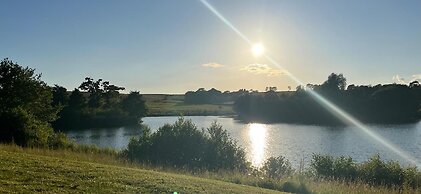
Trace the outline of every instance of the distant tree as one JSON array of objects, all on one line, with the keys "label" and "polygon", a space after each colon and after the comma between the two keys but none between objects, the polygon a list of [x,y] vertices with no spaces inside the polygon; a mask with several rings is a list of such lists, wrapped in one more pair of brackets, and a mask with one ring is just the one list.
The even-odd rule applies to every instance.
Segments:
[{"label": "distant tree", "polygon": [[324,89],[331,90],[345,90],[346,86],[346,78],[342,75],[344,74],[337,74],[334,73],[330,74],[327,80],[320,86]]},{"label": "distant tree", "polygon": [[138,91],[131,91],[129,95],[122,100],[121,105],[122,109],[128,113],[129,115],[134,117],[137,119],[139,119],[147,115],[147,108],[144,100]]},{"label": "distant tree", "polygon": [[266,87],[265,90],[267,92],[276,92],[277,91],[277,87]]},{"label": "distant tree", "polygon": [[94,108],[98,108],[102,106],[103,102],[102,95],[103,91],[101,87],[101,85],[102,79],[99,79],[96,81],[93,79],[89,77],[86,77],[85,80],[79,87],[80,90],[84,91],[89,93],[89,98],[88,103],[89,107]]},{"label": "distant tree", "polygon": [[124,89],[126,88],[110,84],[109,81],[104,81],[101,79],[95,80],[89,77],[86,77],[85,80],[79,87],[81,90],[89,93],[89,98],[88,103],[89,107],[94,108],[101,108],[104,104],[105,106],[104,108],[108,109],[112,107],[118,103],[119,91]]},{"label": "distant tree", "polygon": [[401,123],[416,122],[421,119],[421,89],[415,81],[410,86],[397,84],[382,85],[378,84],[374,86],[362,86],[350,85],[345,91],[346,81],[342,74],[336,74],[332,73],[322,85],[309,84],[305,87],[299,85],[294,95],[275,95],[270,92],[259,94],[244,95],[238,98],[234,103],[233,107],[241,119],[251,122],[284,122],[314,124],[344,124],[338,118],[315,98],[304,91],[314,91],[322,95],[334,104],[363,122],[384,123]]},{"label": "distant tree", "polygon": [[65,106],[67,105],[69,100],[69,96],[67,92],[67,89],[61,86],[57,85],[56,85],[52,88],[53,94],[53,100],[52,102],[53,106]]},{"label": "distant tree", "polygon": [[305,87],[301,85],[298,85],[296,88],[296,92],[301,92],[305,91]]},{"label": "distant tree", "polygon": [[105,108],[111,108],[118,104],[119,100],[119,91],[121,90],[125,90],[125,88],[123,87],[118,86],[110,84],[109,81],[104,81],[102,84],[103,91],[103,95],[105,102]]},{"label": "distant tree", "polygon": [[70,109],[71,108],[80,111],[87,106],[85,97],[83,95],[76,87],[71,93],[69,97],[69,101],[68,105]]},{"label": "distant tree", "polygon": [[306,83],[305,89],[308,89],[313,90],[319,87],[319,85],[308,83],[307,85]]},{"label": "distant tree", "polygon": [[410,88],[420,87],[421,85],[419,82],[420,81],[414,80],[416,81],[412,81],[409,85]]},{"label": "distant tree", "polygon": [[184,101],[189,104],[207,104],[220,103],[226,100],[230,93],[223,93],[217,89],[213,88],[207,91],[203,88],[199,88],[197,91],[193,92],[194,91],[189,91],[185,93],[185,96]]}]

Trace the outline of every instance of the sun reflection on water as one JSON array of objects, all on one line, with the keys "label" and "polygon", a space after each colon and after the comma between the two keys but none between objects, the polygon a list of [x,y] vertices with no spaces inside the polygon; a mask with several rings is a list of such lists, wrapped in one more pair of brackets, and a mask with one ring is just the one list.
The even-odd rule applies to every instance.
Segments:
[{"label": "sun reflection on water", "polygon": [[251,158],[252,166],[256,167],[260,167],[263,163],[265,158],[266,153],[267,139],[267,126],[263,124],[253,123],[252,123],[248,125],[248,130],[249,128],[248,134],[250,142],[250,146],[249,157]]}]

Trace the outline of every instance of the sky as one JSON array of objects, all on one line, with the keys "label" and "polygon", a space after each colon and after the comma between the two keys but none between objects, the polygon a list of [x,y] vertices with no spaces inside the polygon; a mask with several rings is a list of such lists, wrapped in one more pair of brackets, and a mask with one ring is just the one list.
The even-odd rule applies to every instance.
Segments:
[{"label": "sky", "polygon": [[280,90],[288,90],[288,86],[294,88],[298,85],[285,74],[285,69],[304,83],[323,83],[331,72],[343,73],[349,84],[366,84],[407,83],[421,77],[421,1],[357,0],[353,1],[335,0],[264,0],[260,1],[232,0],[207,0],[211,5],[252,42],[264,45],[266,52],[284,68],[280,69],[264,58],[253,56],[250,45],[224,23],[199,0],[150,0],[138,1],[84,0],[62,1],[40,0],[36,1],[14,0],[2,0],[0,16],[0,58],[8,58],[23,66],[35,68],[37,73],[42,73],[42,79],[51,85],[56,84],[61,85],[71,90],[79,86],[85,77],[101,78],[117,85],[127,87],[125,92],[136,91],[143,93],[182,93],[200,88],[225,90],[252,89],[263,91],[266,86],[275,86]]}]

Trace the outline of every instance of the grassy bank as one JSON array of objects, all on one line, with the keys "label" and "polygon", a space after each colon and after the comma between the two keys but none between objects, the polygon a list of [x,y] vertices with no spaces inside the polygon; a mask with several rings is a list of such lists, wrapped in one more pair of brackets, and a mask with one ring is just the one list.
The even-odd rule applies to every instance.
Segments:
[{"label": "grassy bank", "polygon": [[74,153],[67,151],[55,151],[31,149],[24,149],[13,146],[2,145],[0,148],[0,193],[16,192],[19,193],[36,192],[67,193],[83,192],[106,193],[124,192],[137,193],[170,193],[174,192],[187,193],[274,193],[274,191],[215,180],[202,178],[179,174],[154,171],[125,166],[109,156],[94,154],[90,157],[86,154],[78,153]]},{"label": "grassy bank", "polygon": [[192,173],[161,168],[134,165],[118,159],[116,155],[105,152],[91,152],[87,149],[75,151],[22,148],[17,146],[0,144],[0,193],[16,192],[21,193],[37,192],[66,193],[84,192],[107,193],[113,192],[144,193],[170,193],[174,192],[185,193],[273,193],[277,191],[258,188],[263,187],[277,189],[281,187],[286,191],[297,192],[297,188],[304,188],[304,193],[418,193],[420,190],[386,188],[381,186],[372,186],[362,183],[354,183],[311,179],[304,176],[297,176],[276,181],[263,179],[258,177],[229,172],[222,172],[218,173],[204,172],[192,175]]},{"label": "grassy bank", "polygon": [[188,116],[205,116],[210,115],[214,116],[227,115],[234,115],[235,113],[232,108],[232,104],[184,104],[184,95],[177,95],[155,94],[143,94],[143,97],[149,110],[148,116],[177,116],[181,115]]}]

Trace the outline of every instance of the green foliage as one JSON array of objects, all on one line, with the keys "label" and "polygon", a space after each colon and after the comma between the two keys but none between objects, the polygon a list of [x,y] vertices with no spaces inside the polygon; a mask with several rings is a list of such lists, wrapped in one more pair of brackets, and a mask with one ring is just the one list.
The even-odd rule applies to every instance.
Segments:
[{"label": "green foliage", "polygon": [[49,147],[53,149],[65,149],[70,147],[73,146],[73,142],[70,142],[66,134],[65,134],[61,132],[57,132],[49,136],[48,143]]},{"label": "green foliage", "polygon": [[47,85],[47,84],[40,79],[42,75],[38,74],[35,74],[35,70],[27,67],[25,68],[11,61],[6,58],[0,62],[0,108],[0,114],[5,113],[17,108],[21,108],[41,121],[50,122],[56,119],[57,110],[51,105],[52,97],[51,89]]},{"label": "green foliage", "polygon": [[54,85],[54,87],[52,89],[53,94],[52,105],[55,106],[66,106],[69,100],[69,96],[67,92],[67,89],[63,87],[58,85]]},{"label": "green foliage", "polygon": [[410,167],[404,168],[400,166],[398,162],[390,161],[386,162],[381,160],[378,154],[374,156],[367,161],[360,164],[355,163],[350,157],[340,157],[334,158],[330,156],[313,155],[313,158],[311,162],[311,168],[314,172],[316,176],[334,180],[359,181],[373,185],[382,185],[390,187],[402,187],[406,186],[416,189],[421,185],[421,172],[418,171],[416,167]]},{"label": "green foliage", "polygon": [[332,125],[344,125],[343,121],[339,119],[337,115],[330,111],[313,95],[305,91],[313,91],[337,106],[357,119],[362,122],[369,123],[407,123],[418,122],[421,118],[421,87],[415,83],[408,85],[391,84],[371,86],[360,86],[350,85],[345,91],[346,79],[342,74],[336,74],[332,73],[322,85],[309,84],[305,87],[299,85],[296,92],[282,92],[278,93],[272,92],[252,94],[252,93],[246,94],[238,98],[235,102],[233,107],[241,119],[252,122],[275,122]]},{"label": "green foliage", "polygon": [[341,156],[342,157],[333,158],[332,156],[328,156],[318,155],[314,154],[311,163],[311,168],[314,169],[315,173],[319,176],[327,178],[339,179],[350,180],[355,180],[357,176],[358,170],[358,168],[356,164],[352,159],[351,157],[347,157]]},{"label": "green foliage", "polygon": [[0,64],[0,124],[0,142],[9,142],[13,141],[19,145],[26,146],[32,146],[47,147],[49,142],[54,134],[49,122],[56,120],[56,114],[59,108],[52,106],[52,92],[50,87],[40,79],[40,75],[35,74],[34,69],[25,68],[7,59],[3,59]]},{"label": "green foliage", "polygon": [[128,113],[130,117],[131,116],[132,116],[138,119],[142,118],[142,117],[146,116],[147,110],[147,108],[141,94],[139,92],[135,91],[136,92],[130,92],[130,94],[125,97],[122,101],[121,104],[122,109]]},{"label": "green foliage", "polygon": [[279,179],[287,177],[292,175],[293,171],[291,164],[287,159],[282,156],[278,156],[280,157],[271,157],[267,159],[262,168],[263,173],[264,171],[265,176],[274,179]]},{"label": "green foliage", "polygon": [[242,89],[238,91],[234,92],[230,92],[228,91],[222,92],[214,88],[211,89],[207,91],[203,88],[200,88],[196,91],[189,91],[185,93],[184,103],[189,104],[225,104],[234,101],[240,96],[244,94],[249,92],[249,91]]},{"label": "green foliage", "polygon": [[402,186],[405,180],[403,179],[405,178],[404,174],[404,170],[398,163],[393,161],[385,162],[381,160],[379,155],[374,155],[376,156],[371,157],[368,161],[363,163],[360,168],[360,175],[363,180],[371,184],[392,186],[395,185]]},{"label": "green foliage", "polygon": [[190,120],[180,119],[173,124],[167,124],[161,127],[154,133],[150,133],[149,128],[145,128],[142,135],[136,139],[132,139],[124,153],[127,158],[131,160],[158,165],[171,166],[175,168],[195,169],[218,170],[226,169],[227,170],[237,170],[244,171],[248,166],[245,157],[244,151],[235,144],[228,136],[225,130],[220,126],[215,123],[207,129],[208,133],[203,130],[198,130],[196,126]]},{"label": "green foliage", "polygon": [[327,80],[321,85],[322,88],[326,90],[331,90],[335,91],[340,90],[345,90],[346,86],[346,78],[342,75],[344,74],[337,74],[333,73],[329,75]]},{"label": "green foliage", "polygon": [[[71,92],[68,102],[64,102],[59,104],[67,104],[59,114],[60,118],[54,123],[54,128],[64,130],[71,128],[107,127],[111,127],[129,125],[135,125],[139,124],[142,117],[146,116],[147,108],[143,99],[139,92],[132,92],[128,95],[124,96],[118,93],[120,90],[124,90],[124,88],[110,84],[108,81],[102,81],[102,78],[95,81],[87,76],[79,88],[86,93],[82,93],[78,88]],[[59,92],[55,92],[56,95],[60,97]],[[56,90],[61,92],[61,88]]]},{"label": "green foliage", "polygon": [[281,185],[281,189],[280,190],[285,192],[292,193],[299,193],[304,194],[311,193],[307,187],[304,183],[300,181],[299,183],[292,181],[286,181]]},{"label": "green foliage", "polygon": [[114,108],[114,106],[118,103],[119,99],[119,91],[124,89],[126,88],[114,85],[113,85],[108,81],[104,81],[101,79],[95,80],[89,77],[86,77],[84,82],[78,87],[83,91],[89,92],[89,98],[88,103],[89,107],[94,108],[102,108],[100,107],[105,106],[104,108],[108,109],[109,108]]},{"label": "green foliage", "polygon": [[48,123],[39,120],[25,110],[21,108],[16,108],[11,111],[10,114],[6,115],[6,119],[11,130],[10,135],[13,139],[13,141],[19,145],[25,146],[36,147],[44,147],[48,145],[48,139],[54,134],[53,130]]}]

